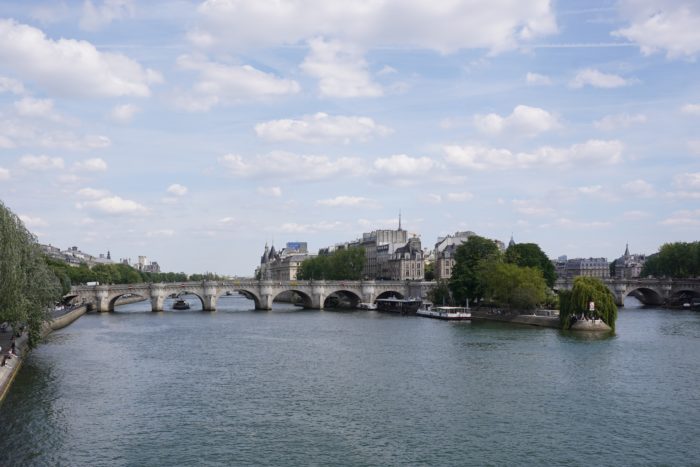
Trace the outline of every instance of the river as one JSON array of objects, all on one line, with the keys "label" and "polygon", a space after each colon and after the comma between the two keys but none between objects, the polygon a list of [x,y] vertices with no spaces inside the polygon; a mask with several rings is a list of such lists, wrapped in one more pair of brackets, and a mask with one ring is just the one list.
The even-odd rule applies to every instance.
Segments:
[{"label": "river", "polygon": [[700,313],[629,307],[620,310],[616,336],[600,339],[548,329],[498,323],[456,323],[367,312],[305,311],[292,306],[275,304],[271,312],[252,311],[252,302],[238,296],[220,297],[216,314],[197,310],[151,313],[144,302],[123,306],[113,314],[87,314],[69,327],[55,333],[30,354],[0,410],[0,466],[17,466],[334,465],[607,465],[650,464],[683,465],[700,463]]}]

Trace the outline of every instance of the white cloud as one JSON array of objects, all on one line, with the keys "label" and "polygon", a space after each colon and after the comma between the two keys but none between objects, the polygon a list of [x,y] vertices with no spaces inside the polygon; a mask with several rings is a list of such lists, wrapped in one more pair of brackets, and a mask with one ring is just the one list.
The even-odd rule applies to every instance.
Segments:
[{"label": "white cloud", "polygon": [[157,230],[149,231],[146,234],[147,237],[152,238],[157,238],[172,237],[175,235],[175,231],[172,229],[161,229]]},{"label": "white cloud", "polygon": [[136,105],[130,104],[124,104],[115,106],[110,113],[110,119],[118,123],[126,123],[130,122],[133,118],[140,110]]},{"label": "white cloud", "polygon": [[629,26],[612,32],[614,36],[623,37],[637,44],[644,55],[649,55],[659,51],[665,51],[668,58],[694,58],[700,50],[700,5],[697,1],[679,0],[621,0],[619,4],[621,16],[629,22]]},{"label": "white cloud", "polygon": [[370,139],[374,136],[382,136],[392,133],[390,129],[374,122],[373,118],[365,117],[343,116],[332,116],[320,112],[313,115],[304,116],[298,120],[287,119],[275,120],[258,124],[255,127],[256,134],[260,137],[272,141],[295,141],[309,143],[340,142],[347,144],[353,141],[365,141]]},{"label": "white cloud", "polygon": [[623,213],[623,218],[626,220],[634,221],[635,220],[641,220],[649,218],[651,216],[648,212],[639,210],[630,210],[632,211],[627,211]]},{"label": "white cloud", "polygon": [[528,85],[539,86],[547,86],[552,84],[552,81],[550,77],[545,75],[540,74],[531,72],[526,73],[526,81]]},{"label": "white cloud", "polygon": [[549,228],[553,226],[562,228],[571,229],[597,229],[610,227],[612,224],[607,221],[591,221],[587,222],[578,220],[572,220],[568,218],[563,217],[558,219],[551,224],[547,224],[540,226],[543,228]]},{"label": "white cloud", "polygon": [[148,213],[149,211],[145,206],[135,201],[122,198],[118,196],[108,196],[97,200],[77,204],[78,209],[87,209],[111,215],[142,215]]},{"label": "white cloud", "polygon": [[110,194],[107,190],[95,189],[87,187],[81,189],[76,192],[77,195],[83,198],[93,199],[97,199],[106,197]]},{"label": "white cloud", "polygon": [[426,175],[432,169],[437,167],[436,162],[427,157],[413,157],[403,154],[393,155],[387,158],[379,158],[374,161],[374,167],[379,175],[388,175],[394,177],[410,177]]},{"label": "white cloud", "polygon": [[[70,132],[62,132],[56,131],[37,135],[37,139],[34,143],[46,148],[53,148],[73,150],[87,150],[104,148],[110,146],[111,142],[108,137],[100,135],[95,135],[77,136]],[[23,144],[28,145],[28,140]]]},{"label": "white cloud", "polygon": [[19,215],[20,220],[22,221],[27,228],[48,227],[48,222],[38,217],[31,217],[27,215]]},{"label": "white cloud", "polygon": [[426,193],[428,194],[423,194],[419,195],[418,199],[423,202],[425,203],[432,204],[440,204],[442,201],[442,196],[438,194],[430,193]]},{"label": "white cloud", "polygon": [[696,190],[700,191],[700,172],[693,173],[686,173],[680,174],[674,177],[674,185],[679,188],[684,189]]},{"label": "white cloud", "polygon": [[588,68],[579,71],[570,83],[570,86],[574,88],[580,88],[586,85],[599,88],[615,88],[628,85],[632,82],[618,75],[603,73],[595,69]]},{"label": "white cloud", "polygon": [[531,200],[522,200],[514,199],[512,202],[515,211],[519,213],[527,216],[544,217],[553,215],[555,212],[553,208],[549,206],[544,206],[539,202]]},{"label": "white cloud", "polygon": [[188,193],[188,188],[182,185],[178,184],[172,184],[167,188],[167,192],[177,196],[183,196]]},{"label": "white cloud", "polygon": [[[687,144],[688,148],[691,153],[698,155],[700,155],[700,140],[691,140],[687,142]],[[1,143],[0,147],[2,147]]]},{"label": "white cloud", "polygon": [[186,55],[177,58],[177,63],[180,68],[197,72],[200,80],[195,84],[192,95],[176,98],[177,104],[184,109],[192,111],[206,111],[218,104],[233,104],[246,100],[267,98],[295,94],[300,91],[300,86],[296,81],[279,78],[270,73],[266,73],[248,65],[230,65],[209,61],[203,58]]},{"label": "white cloud", "polygon": [[83,161],[77,162],[73,165],[73,170],[77,171],[92,172],[101,172],[106,171],[108,167],[106,162],[100,158],[91,158]]},{"label": "white cloud", "polygon": [[555,148],[547,146],[541,147],[530,153],[522,152],[514,153],[507,149],[502,149],[479,146],[460,146],[452,145],[444,147],[445,160],[450,164],[465,168],[479,170],[488,170],[499,169],[503,170],[516,169],[524,169],[547,166],[561,166],[581,164],[615,164],[621,160],[623,145],[618,141],[590,140],[584,143],[572,145],[568,148]]},{"label": "white cloud", "polygon": [[54,112],[53,105],[53,101],[50,99],[37,99],[29,97],[26,97],[14,103],[15,109],[19,115],[26,117],[44,117],[53,113]]},{"label": "white cloud", "polygon": [[475,126],[480,132],[491,135],[497,135],[506,132],[511,132],[530,137],[533,137],[541,133],[553,130],[561,126],[556,116],[541,108],[533,107],[522,105],[517,105],[509,116],[503,117],[493,113],[486,115],[475,115],[474,120]]},{"label": "white cloud", "polygon": [[346,207],[361,207],[368,208],[377,207],[377,203],[373,200],[367,198],[354,196],[338,196],[334,198],[320,200],[316,201],[317,205],[332,207],[337,207],[341,206]]},{"label": "white cloud", "polygon": [[700,115],[700,104],[685,104],[681,109],[682,112],[687,114],[694,115]]},{"label": "white cloud", "polygon": [[9,170],[5,168],[1,167],[0,168],[0,181],[11,179],[10,178],[11,175]]},{"label": "white cloud", "polygon": [[613,131],[622,128],[627,128],[633,125],[646,123],[647,119],[644,114],[636,114],[632,115],[625,113],[620,113],[622,114],[607,115],[601,119],[594,122],[594,127],[604,131]]},{"label": "white cloud", "polygon": [[309,42],[310,52],[300,67],[305,73],[318,79],[320,95],[326,97],[348,98],[361,97],[377,97],[383,94],[382,87],[373,82],[368,70],[367,64],[358,48],[335,41],[325,41],[321,39],[314,39]]},{"label": "white cloud", "polygon": [[624,184],[622,186],[623,191],[633,196],[644,198],[650,198],[656,196],[656,191],[653,186],[648,182],[641,179],[636,179],[638,180],[631,181]]},{"label": "white cloud", "polygon": [[671,214],[671,216],[662,221],[661,224],[666,225],[672,226],[687,227],[693,227],[700,226],[700,209],[695,210],[683,210],[677,211]]},{"label": "white cloud", "polygon": [[463,202],[471,200],[475,196],[471,193],[467,192],[456,192],[452,193],[448,193],[445,197],[447,201],[454,202]]},{"label": "white cloud", "polygon": [[356,158],[343,157],[333,160],[326,156],[308,155],[301,155],[280,151],[275,151],[265,155],[260,155],[247,159],[240,155],[230,154],[218,158],[219,163],[229,170],[230,174],[239,177],[280,176],[290,180],[319,180],[341,174],[349,176],[357,175],[363,172],[361,161]]},{"label": "white cloud", "polygon": [[274,230],[289,233],[315,233],[321,231],[342,231],[347,227],[340,221],[329,222],[331,221],[320,221],[320,222],[308,224],[290,223],[284,223],[279,227],[275,227]]},{"label": "white cloud", "polygon": [[0,76],[0,93],[9,92],[15,94],[22,94],[25,92],[24,87],[22,83],[14,79],[6,77]]},{"label": "white cloud", "polygon": [[132,17],[134,13],[134,6],[132,0],[104,0],[101,6],[95,6],[91,0],[85,0],[83,4],[82,16],[80,20],[80,25],[81,29],[89,31],[96,31],[107,25],[109,25],[112,21],[126,17]]},{"label": "white cloud", "polygon": [[24,155],[19,160],[19,165],[25,169],[35,171],[43,171],[63,169],[64,167],[64,162],[62,158],[58,157],[51,157],[44,155],[37,156],[31,155]]},{"label": "white cloud", "polygon": [[331,2],[324,0],[309,0],[302,2],[282,2],[271,0],[242,1],[226,0],[206,0],[198,9],[199,23],[189,36],[197,45],[240,48],[296,44],[315,37],[334,37],[344,41],[356,43],[365,48],[395,46],[434,50],[444,53],[473,48],[487,49],[494,53],[515,48],[521,43],[558,32],[554,12],[550,0],[482,0],[443,2],[438,4],[429,0],[388,0],[373,2]]},{"label": "white cloud", "polygon": [[266,196],[275,197],[279,197],[282,195],[282,191],[280,187],[276,186],[272,186],[270,187],[258,187],[257,190],[258,193]]},{"label": "white cloud", "polygon": [[42,31],[31,26],[20,24],[13,20],[0,19],[0,61],[6,69],[11,69],[25,80],[36,82],[51,92],[72,96],[150,96],[150,85],[162,82],[162,77],[155,71],[143,68],[136,62],[122,54],[98,51],[90,42],[67,39],[52,40],[46,37]]}]

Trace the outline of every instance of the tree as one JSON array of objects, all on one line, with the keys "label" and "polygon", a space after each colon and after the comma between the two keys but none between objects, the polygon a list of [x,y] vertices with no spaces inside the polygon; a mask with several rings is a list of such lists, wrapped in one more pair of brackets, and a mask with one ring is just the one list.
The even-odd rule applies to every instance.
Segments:
[{"label": "tree", "polygon": [[35,346],[41,336],[42,324],[49,319],[49,309],[61,296],[61,287],[58,279],[46,263],[35,238],[25,227],[19,218],[0,202],[0,322],[7,322],[15,329],[22,325],[27,325],[30,347]]},{"label": "tree", "polygon": [[540,270],[544,279],[549,287],[553,287],[556,280],[556,273],[555,268],[551,261],[536,243],[519,243],[517,244],[511,244],[505,252],[505,261],[523,267],[527,267],[536,268]]},{"label": "tree", "polygon": [[539,269],[530,267],[520,267],[515,264],[496,261],[481,261],[479,269],[480,278],[487,298],[503,306],[520,310],[530,310],[535,308],[546,300],[546,295],[547,286]]},{"label": "tree", "polygon": [[501,255],[500,251],[496,243],[492,240],[475,235],[469,237],[467,241],[458,246],[455,252],[455,260],[449,285],[451,291],[455,302],[463,304],[468,299],[473,302],[480,299],[484,296],[483,286],[479,280],[478,271],[479,263],[484,260],[498,260]]},{"label": "tree", "polygon": [[[560,292],[560,318],[563,329],[570,329],[574,316],[583,316],[590,319],[601,318],[614,332],[617,315],[617,308],[613,294],[599,278],[580,276],[574,279],[572,290]],[[594,305],[594,310],[589,309],[592,301]]]},{"label": "tree", "polygon": [[700,242],[695,242],[690,243],[679,242],[663,244],[658,253],[648,257],[641,272],[642,276],[650,276],[660,277],[664,276],[676,278],[695,277],[700,276]]},{"label": "tree", "polygon": [[445,305],[452,305],[453,303],[449,287],[447,281],[443,280],[439,280],[435,286],[429,290],[428,295],[429,300],[434,304],[438,306]]},{"label": "tree", "polygon": [[425,265],[424,277],[425,281],[431,281],[435,280],[435,264],[434,262],[430,262]]},{"label": "tree", "polygon": [[364,248],[359,247],[347,248],[349,249],[338,250],[328,255],[317,256],[303,261],[297,273],[297,278],[301,280],[321,279],[334,280],[361,280],[365,261],[365,255]]}]

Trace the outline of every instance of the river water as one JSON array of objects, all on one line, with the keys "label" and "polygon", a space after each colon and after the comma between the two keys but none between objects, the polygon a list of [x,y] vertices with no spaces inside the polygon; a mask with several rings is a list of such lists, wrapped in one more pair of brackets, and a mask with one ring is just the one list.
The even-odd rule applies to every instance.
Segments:
[{"label": "river water", "polygon": [[694,465],[700,464],[700,313],[627,307],[621,310],[615,337],[597,339],[556,330],[497,323],[456,323],[367,312],[306,311],[277,303],[271,312],[253,311],[251,301],[236,296],[220,298],[216,314],[197,310],[151,313],[143,303],[122,306],[117,313],[85,315],[66,329],[56,332],[30,354],[0,410],[0,465],[103,466],[286,465],[620,465],[641,464]]}]

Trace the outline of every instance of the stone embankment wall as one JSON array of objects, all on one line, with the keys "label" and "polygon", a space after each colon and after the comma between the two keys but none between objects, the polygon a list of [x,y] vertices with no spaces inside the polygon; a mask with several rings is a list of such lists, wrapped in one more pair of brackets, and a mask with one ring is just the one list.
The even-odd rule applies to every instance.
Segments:
[{"label": "stone embankment wall", "polygon": [[[0,367],[0,403],[3,400],[19,370],[28,351],[27,338],[27,334],[23,333],[20,337],[16,338],[15,344],[16,344],[17,355],[6,362],[6,366]],[[82,305],[67,313],[44,324],[41,332],[42,338],[45,337],[53,331],[64,328],[76,320],[87,312],[87,306]],[[2,352],[3,356],[9,349],[9,340],[13,331],[7,331],[7,339],[3,339]]]},{"label": "stone embankment wall", "polygon": [[558,316],[547,316],[527,314],[510,313],[500,310],[476,310],[472,312],[472,319],[477,320],[481,320],[505,322],[560,329],[561,327]]}]

